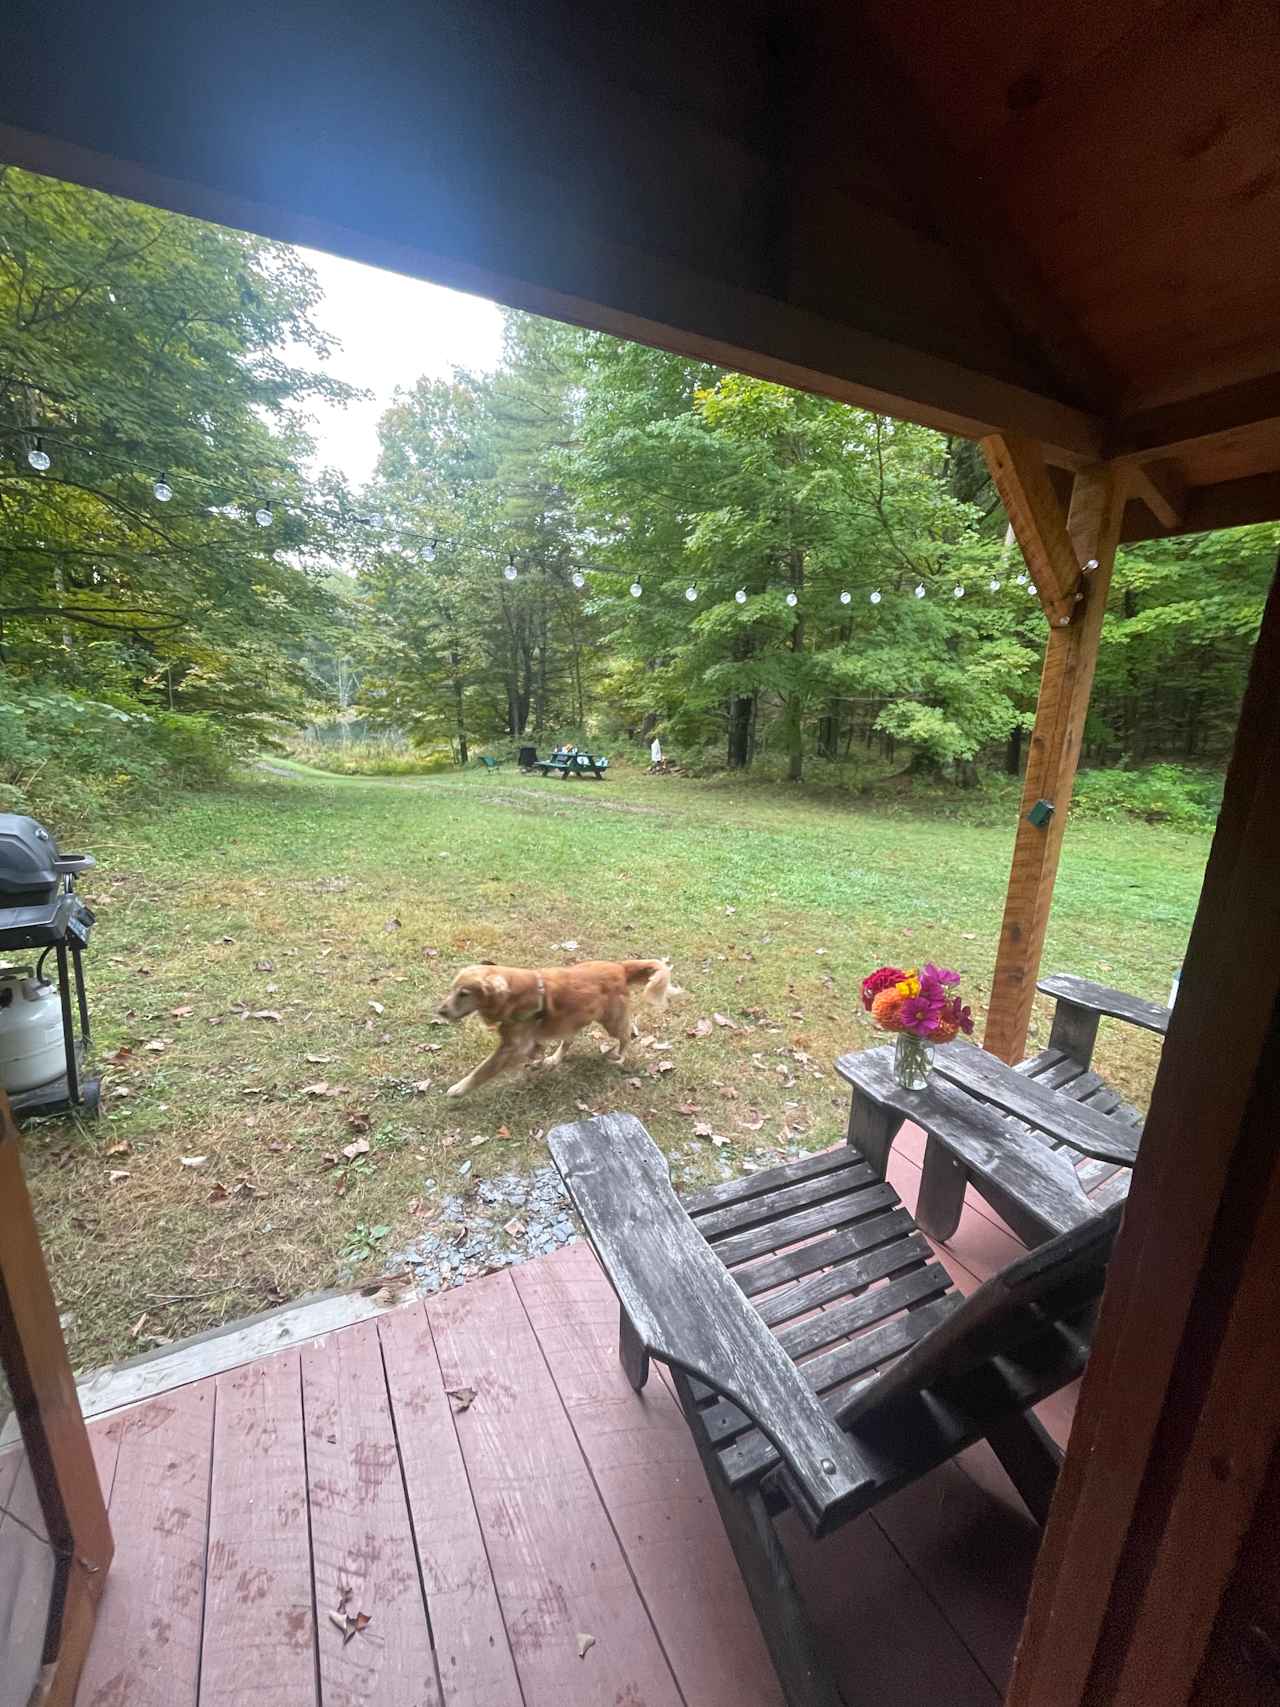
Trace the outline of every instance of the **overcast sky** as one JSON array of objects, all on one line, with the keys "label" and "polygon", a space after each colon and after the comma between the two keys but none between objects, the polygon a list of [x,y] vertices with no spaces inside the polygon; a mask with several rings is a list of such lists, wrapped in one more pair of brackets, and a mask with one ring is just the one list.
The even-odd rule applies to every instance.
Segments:
[{"label": "overcast sky", "polygon": [[[397,386],[411,385],[422,374],[445,378],[455,366],[486,370],[496,365],[500,354],[501,312],[492,302],[304,248],[298,252],[317,273],[326,297],[313,314],[319,326],[339,340],[342,348],[325,364],[327,372],[374,392],[373,401],[343,408],[313,407],[317,466],[338,467],[357,488],[371,476],[378,451],[376,425]],[[292,360],[309,360],[304,352],[292,351]]]}]

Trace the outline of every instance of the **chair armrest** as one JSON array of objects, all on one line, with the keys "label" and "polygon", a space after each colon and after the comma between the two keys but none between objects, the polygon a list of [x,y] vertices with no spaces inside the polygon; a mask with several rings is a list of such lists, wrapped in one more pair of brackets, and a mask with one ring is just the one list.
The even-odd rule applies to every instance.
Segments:
[{"label": "chair armrest", "polygon": [[1070,974],[1052,974],[1038,981],[1037,989],[1055,999],[1056,1005],[1049,1043],[1087,1069],[1090,1064],[1100,1018],[1104,1016],[1116,1018],[1165,1036],[1171,1011],[1166,1007]]},{"label": "chair armrest", "polygon": [[782,1457],[785,1489],[811,1532],[820,1534],[837,1525],[875,1478],[685,1212],[672,1188],[665,1159],[641,1123],[629,1114],[609,1114],[553,1128],[547,1143],[624,1313],[645,1351],[718,1390],[750,1416]]}]

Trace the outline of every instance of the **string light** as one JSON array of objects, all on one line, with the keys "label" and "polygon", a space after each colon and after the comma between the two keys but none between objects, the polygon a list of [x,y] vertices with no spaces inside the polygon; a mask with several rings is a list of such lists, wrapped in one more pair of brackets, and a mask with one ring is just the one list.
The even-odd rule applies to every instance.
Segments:
[{"label": "string light", "polygon": [[923,599],[926,595],[926,589],[923,583],[918,583],[914,590],[914,596],[918,599]]},{"label": "string light", "polygon": [[438,542],[436,539],[432,539],[422,550],[421,555],[426,562],[430,563],[436,561]]},{"label": "string light", "polygon": [[504,578],[509,582],[514,582],[518,575],[518,570],[515,561],[514,553],[510,553],[508,562],[503,571]]},{"label": "string light", "polygon": [[1083,567],[1084,573],[1090,573],[1097,570],[1099,566],[1099,561],[1095,558],[1090,558],[1084,563]]},{"label": "string light", "polygon": [[633,582],[630,587],[630,594],[633,599],[637,599],[641,597],[642,589],[640,582]]},{"label": "string light", "polygon": [[571,576],[572,585],[577,589],[581,590],[585,585],[585,576],[579,571],[574,571]]},{"label": "string light", "polygon": [[847,590],[840,593],[839,601],[842,606],[850,605],[852,596]]},{"label": "string light", "polygon": [[696,587],[690,584],[685,591],[685,597],[688,602],[696,602],[698,595]]},{"label": "string light", "polygon": [[266,528],[271,526],[273,521],[273,512],[269,502],[264,500],[255,511],[255,520],[260,527]]},{"label": "string light", "polygon": [[1015,583],[1018,585],[1025,585],[1028,581],[1028,576],[1026,572],[1019,572],[1015,577]]},{"label": "string light", "polygon": [[1001,583],[998,578],[992,577],[989,583],[989,588],[992,593],[998,593],[1001,587]]},{"label": "string light", "polygon": [[879,590],[874,590],[869,596],[869,601],[873,606],[881,603],[882,595]]},{"label": "string light", "polygon": [[960,599],[965,596],[965,589],[963,585],[958,584],[953,587],[953,598]]},{"label": "string light", "polygon": [[788,606],[794,608],[798,603],[798,598],[795,592],[787,592],[785,601]]},{"label": "string light", "polygon": [[739,588],[735,594],[735,602],[740,605],[745,605],[748,597],[746,590]]},{"label": "string light", "polygon": [[33,448],[28,451],[27,459],[31,467],[39,472],[46,472],[51,464],[51,459],[48,453],[44,450],[41,437],[37,437]]},{"label": "string light", "polygon": [[167,475],[163,472],[155,482],[153,488],[154,496],[158,502],[167,503],[172,499],[173,494],[172,489],[167,480]]}]

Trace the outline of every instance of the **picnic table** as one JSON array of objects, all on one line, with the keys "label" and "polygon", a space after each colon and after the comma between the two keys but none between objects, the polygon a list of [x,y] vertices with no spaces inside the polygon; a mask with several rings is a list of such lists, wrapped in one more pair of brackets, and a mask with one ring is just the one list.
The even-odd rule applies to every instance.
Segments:
[{"label": "picnic table", "polygon": [[544,776],[558,772],[562,778],[591,776],[597,780],[602,780],[610,762],[606,756],[590,754],[561,748],[556,750],[546,759],[535,759],[531,768],[535,769]]},{"label": "picnic table", "polygon": [[894,1138],[906,1120],[925,1130],[927,1143],[916,1217],[920,1226],[936,1240],[948,1240],[958,1225],[967,1184],[971,1184],[1022,1240],[1032,1246],[1086,1222],[1125,1196],[1141,1133],[1142,1117],[1089,1068],[1100,1017],[1111,1016],[1164,1035],[1170,1010],[1070,975],[1057,974],[1040,981],[1038,987],[1058,1004],[1048,1047],[1015,1069],[967,1041],[938,1048],[933,1073],[923,1091],[906,1091],[893,1079],[891,1046],[848,1054],[839,1059],[836,1069],[852,1089],[848,1137],[883,1179]]}]

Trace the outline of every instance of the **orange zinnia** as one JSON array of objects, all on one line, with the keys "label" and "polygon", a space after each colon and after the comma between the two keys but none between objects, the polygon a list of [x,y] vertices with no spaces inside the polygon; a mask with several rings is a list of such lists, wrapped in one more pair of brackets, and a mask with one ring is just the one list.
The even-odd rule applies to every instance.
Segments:
[{"label": "orange zinnia", "polygon": [[909,998],[898,985],[877,993],[872,1005],[872,1014],[877,1026],[887,1031],[899,1031],[903,1029],[900,1017],[900,1011],[904,1002]]}]

